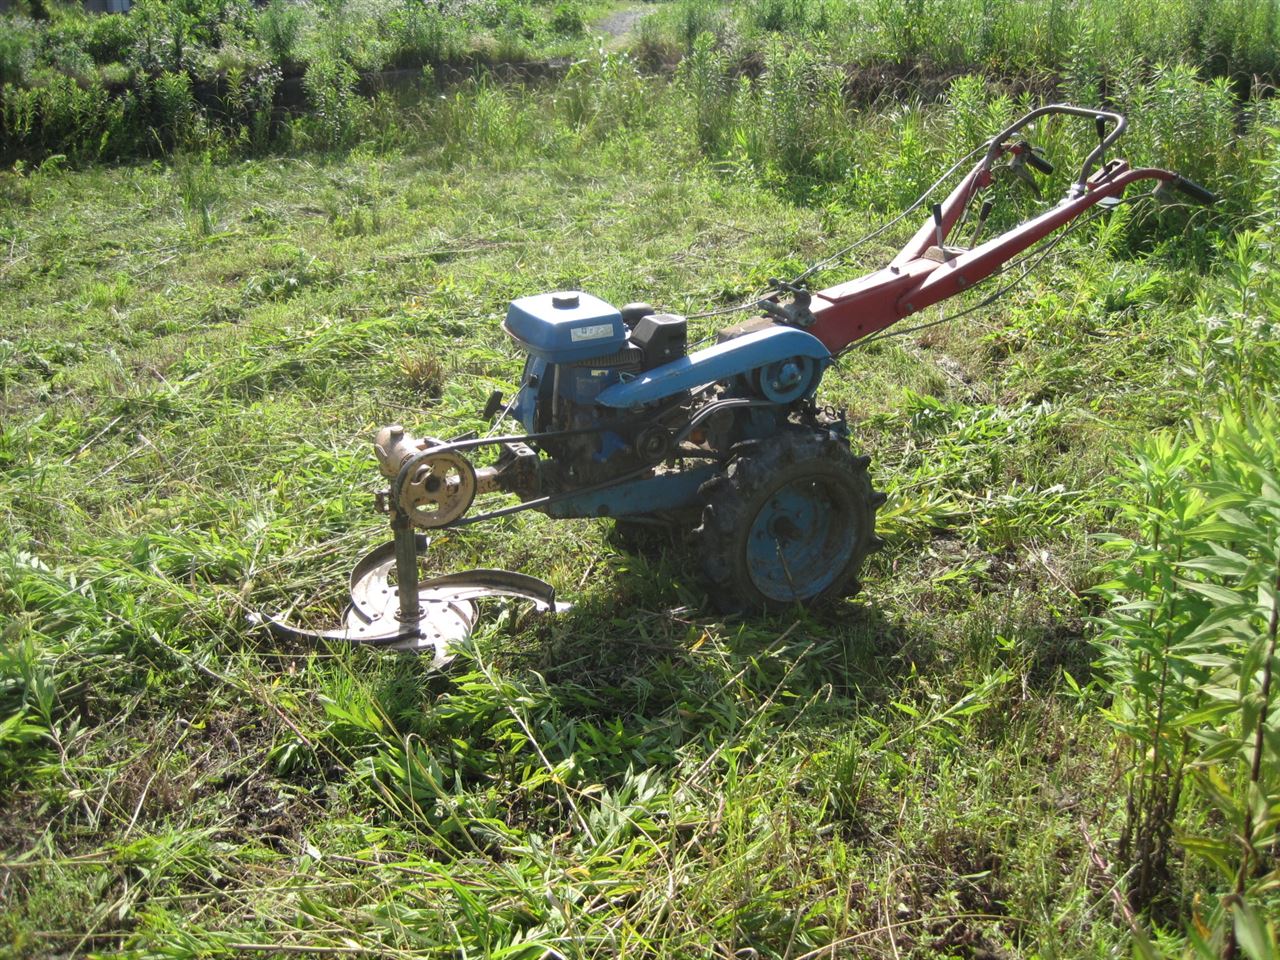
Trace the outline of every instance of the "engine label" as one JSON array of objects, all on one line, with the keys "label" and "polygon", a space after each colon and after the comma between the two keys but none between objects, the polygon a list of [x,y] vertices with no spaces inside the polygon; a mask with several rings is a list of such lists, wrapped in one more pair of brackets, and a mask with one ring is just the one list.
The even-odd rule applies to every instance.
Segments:
[{"label": "engine label", "polygon": [[610,337],[613,333],[613,326],[610,322],[573,328],[570,333],[572,342],[588,341]]}]

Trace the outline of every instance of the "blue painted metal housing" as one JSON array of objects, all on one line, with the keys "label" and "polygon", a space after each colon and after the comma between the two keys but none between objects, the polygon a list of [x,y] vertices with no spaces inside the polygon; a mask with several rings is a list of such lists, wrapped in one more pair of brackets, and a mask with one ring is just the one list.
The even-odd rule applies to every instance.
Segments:
[{"label": "blue painted metal housing", "polygon": [[[824,367],[832,360],[829,350],[813,335],[795,328],[776,326],[746,334],[712,346],[643,373],[631,380],[608,387],[596,397],[597,403],[614,408],[630,408],[650,404],[678,393],[685,392],[750,372],[770,364],[793,358],[809,359]],[[814,386],[819,378],[813,377]]]},{"label": "blue painted metal housing", "polygon": [[527,432],[532,433],[537,432],[538,427],[536,420],[540,395],[544,388],[550,389],[553,382],[549,379],[548,362],[542,357],[528,357],[522,377],[522,381],[516,402],[512,410],[513,416],[521,422]]},{"label": "blue painted metal housing", "polygon": [[603,490],[566,499],[546,506],[543,511],[550,516],[560,518],[640,515],[680,508],[696,502],[698,488],[713,476],[721,468],[716,463],[671,473],[640,479]]},{"label": "blue painted metal housing", "polygon": [[568,363],[613,354],[625,347],[627,332],[619,311],[599,298],[577,291],[537,294],[518,299],[510,304],[503,328],[523,345],[529,354],[555,364]]}]

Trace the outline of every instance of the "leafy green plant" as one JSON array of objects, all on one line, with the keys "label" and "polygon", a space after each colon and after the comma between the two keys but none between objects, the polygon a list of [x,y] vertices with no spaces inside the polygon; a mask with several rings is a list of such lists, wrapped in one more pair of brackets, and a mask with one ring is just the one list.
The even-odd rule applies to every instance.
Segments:
[{"label": "leafy green plant", "polygon": [[89,18],[86,25],[83,47],[99,65],[122,64],[129,60],[130,53],[136,41],[135,21],[127,16],[103,16]]},{"label": "leafy green plant", "polygon": [[362,105],[356,94],[357,74],[353,66],[340,56],[327,56],[310,62],[304,76],[304,85],[314,113],[315,124],[319,132],[321,144],[333,147],[345,145],[354,137],[362,111]]},{"label": "leafy green plant", "polygon": [[715,39],[711,33],[703,32],[695,39],[689,56],[680,65],[679,81],[691,100],[696,134],[700,148],[714,156],[724,144],[734,117],[733,86],[729,76],[727,59],[715,48]]},{"label": "leafy green plant", "polygon": [[306,16],[303,8],[286,0],[272,0],[258,15],[255,26],[258,38],[267,48],[276,64],[283,66],[295,61],[297,47],[302,34]]},{"label": "leafy green plant", "polygon": [[37,34],[33,24],[9,17],[0,28],[0,86],[7,84],[22,85],[34,63]]},{"label": "leafy green plant", "polygon": [[686,53],[694,53],[701,36],[708,35],[714,38],[713,43],[719,43],[723,35],[723,12],[718,4],[710,0],[681,0],[676,13],[680,41]]},{"label": "leafy green plant", "polygon": [[559,87],[559,106],[565,121],[577,130],[580,136],[602,139],[622,135],[631,130],[649,125],[659,105],[647,80],[642,75],[635,60],[627,54],[605,53],[580,60],[570,68]]},{"label": "leafy green plant", "polygon": [[1137,459],[1121,501],[1136,519],[1145,520],[1138,541],[1115,540],[1111,547],[1128,551],[1118,567],[1120,576],[1098,588],[1114,607],[1098,641],[1113,698],[1109,716],[1122,737],[1123,765],[1129,771],[1125,823],[1116,848],[1121,861],[1136,868],[1128,887],[1131,905],[1144,911],[1170,894],[1173,877],[1173,832],[1182,800],[1191,744],[1182,721],[1200,706],[1199,690],[1209,671],[1175,653],[1194,634],[1209,610],[1195,595],[1177,590],[1180,565],[1192,558],[1197,542],[1188,534],[1204,521],[1205,496],[1194,487],[1192,469],[1200,450],[1161,436]]},{"label": "leafy green plant", "polygon": [[563,0],[555,5],[549,20],[549,27],[555,33],[566,36],[578,36],[584,33],[586,28],[586,23],[581,9],[577,3]]},{"label": "leafy green plant", "polygon": [[164,71],[155,79],[152,91],[155,105],[156,131],[162,142],[170,149],[185,146],[192,136],[199,109],[193,95],[190,77],[184,72]]},{"label": "leafy green plant", "polygon": [[1280,726],[1276,719],[1277,614],[1280,604],[1280,488],[1276,479],[1280,449],[1274,440],[1280,416],[1266,404],[1197,424],[1194,438],[1153,440],[1131,469],[1130,510],[1141,527],[1140,541],[1114,541],[1126,553],[1117,566],[1122,575],[1099,588],[1112,604],[1100,642],[1113,700],[1110,715],[1123,740],[1130,770],[1126,824],[1116,852],[1136,872],[1128,887],[1134,907],[1147,909],[1172,892],[1174,845],[1215,867],[1228,897],[1224,903],[1225,955],[1235,955],[1232,913],[1241,903],[1265,901],[1280,879],[1269,853],[1280,819]]}]

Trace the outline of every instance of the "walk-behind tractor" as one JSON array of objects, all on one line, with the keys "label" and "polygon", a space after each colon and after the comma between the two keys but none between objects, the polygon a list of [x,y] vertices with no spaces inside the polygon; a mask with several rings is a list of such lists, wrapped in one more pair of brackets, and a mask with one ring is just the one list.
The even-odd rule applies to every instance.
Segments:
[{"label": "walk-behind tractor", "polygon": [[[523,596],[546,610],[557,606],[551,586],[525,574],[481,569],[420,581],[419,562],[427,542],[419,532],[459,527],[532,509],[556,518],[609,517],[625,525],[665,525],[692,531],[713,601],[729,609],[776,609],[853,594],[865,558],[882,544],[875,534],[875,513],[886,497],[872,488],[867,457],[852,453],[844,414],[819,407],[814,398],[823,374],[846,350],[884,336],[887,328],[998,274],[1032,269],[1060,237],[1117,204],[1175,190],[1200,203],[1214,202],[1210,191],[1174,173],[1105,157],[1127,124],[1119,114],[1053,104],[1030,112],[951,168],[931,190],[980,152],[981,157],[890,264],[872,274],[819,291],[808,290],[805,279],[834,256],[747,305],[755,318],[720,330],[712,344],[689,351],[686,318],[634,302],[619,309],[585,292],[569,291],[526,296],[511,303],[503,327],[527,355],[517,393],[504,405],[501,394],[491,395],[485,417],[496,422],[491,435],[443,441],[415,436],[397,424],[378,432],[374,454],[389,488],[376,495],[377,509],[389,516],[394,539],[359,562],[351,577],[351,599],[342,629],[306,632],[273,617],[275,628],[292,633],[431,653],[442,664],[474,625],[477,598],[499,595]],[[1041,117],[1066,114],[1094,122],[1099,140],[1061,202],[1000,235],[980,240],[992,205],[981,195],[1000,176],[1030,181],[1054,168],[1020,133]],[[502,493],[519,499],[480,513],[469,513],[477,496]],[[1154,180],[1158,189],[1125,198],[1129,185]],[[1008,289],[1009,283],[970,309],[983,306]],[[927,193],[901,216],[927,201]],[[511,420],[519,429],[497,430]],[[477,468],[476,455],[492,462]]]}]

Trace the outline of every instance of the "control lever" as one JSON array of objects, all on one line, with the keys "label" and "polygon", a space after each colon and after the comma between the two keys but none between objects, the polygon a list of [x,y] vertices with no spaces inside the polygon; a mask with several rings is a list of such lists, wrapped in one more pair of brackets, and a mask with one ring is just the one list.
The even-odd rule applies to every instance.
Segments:
[{"label": "control lever", "polygon": [[972,237],[970,245],[975,246],[988,218],[993,210],[994,204],[992,200],[987,199],[982,204]]},{"label": "control lever", "polygon": [[1033,147],[1029,147],[1028,151],[1025,155],[1025,163],[1042,174],[1048,176],[1054,173],[1055,168],[1052,162],[1047,159]]},{"label": "control lever", "polygon": [[1053,163],[1044,157],[1042,150],[1032,145],[1030,141],[1023,139],[1015,145],[1011,159],[1011,165],[1024,165],[1029,166],[1041,174],[1048,176],[1054,173],[1055,167]]}]

